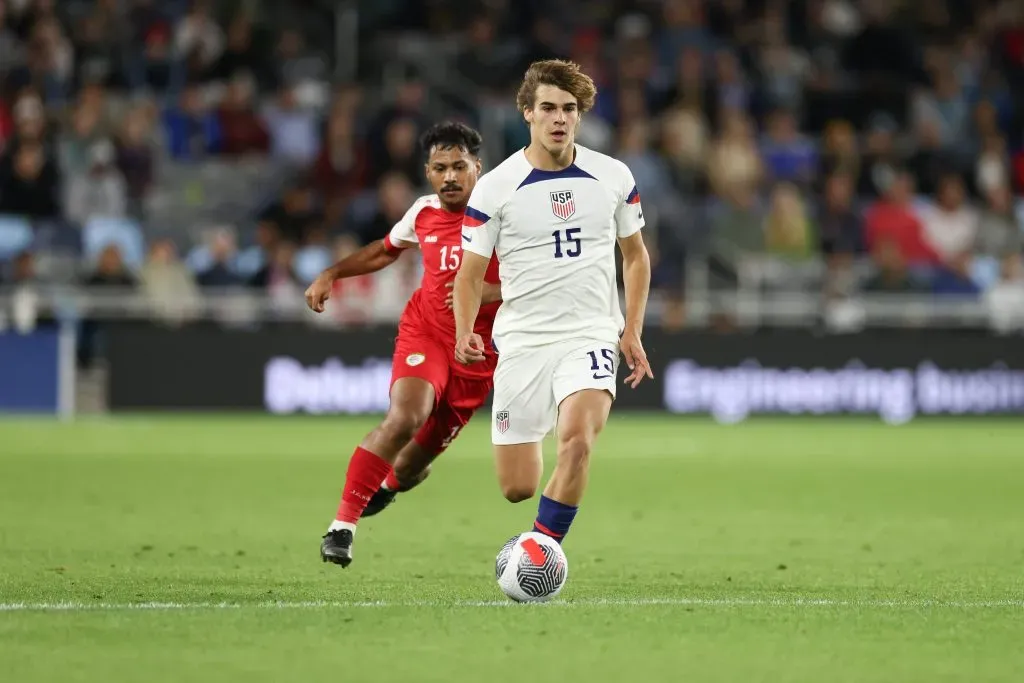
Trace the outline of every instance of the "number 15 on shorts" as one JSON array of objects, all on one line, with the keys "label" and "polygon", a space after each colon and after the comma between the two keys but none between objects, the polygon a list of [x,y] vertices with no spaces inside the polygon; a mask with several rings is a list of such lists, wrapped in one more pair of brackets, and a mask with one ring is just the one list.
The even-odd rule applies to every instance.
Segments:
[{"label": "number 15 on shorts", "polygon": [[586,352],[591,361],[591,370],[593,373],[593,379],[597,380],[610,378],[615,375],[617,357],[616,352],[609,348],[602,349]]}]

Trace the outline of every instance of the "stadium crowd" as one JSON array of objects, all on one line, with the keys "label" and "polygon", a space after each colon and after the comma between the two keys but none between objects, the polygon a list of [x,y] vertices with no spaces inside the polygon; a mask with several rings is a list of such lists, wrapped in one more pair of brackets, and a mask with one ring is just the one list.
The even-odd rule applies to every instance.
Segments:
[{"label": "stadium crowd", "polygon": [[[534,58],[565,57],[580,63],[599,85],[598,103],[582,124],[580,143],[619,157],[631,168],[641,192],[665,326],[684,325],[687,264],[703,263],[710,291],[732,291],[752,257],[784,264],[774,286],[811,263],[822,266],[813,286],[829,298],[890,293],[964,297],[1024,310],[1024,211],[1018,194],[1024,189],[1024,9],[1015,0],[587,0],[376,1],[358,4],[358,70],[346,80],[337,17],[356,3],[183,0],[8,0],[0,2],[0,283],[15,287],[56,280],[141,289],[157,303],[194,301],[205,288],[250,287],[301,306],[301,289],[325,263],[385,234],[425,185],[417,137],[430,122],[451,116],[480,127],[487,139],[486,167],[527,141],[528,132],[512,106],[516,81]],[[203,187],[185,184],[206,203],[222,194],[218,184],[237,169],[259,168],[261,180],[214,219],[179,227],[159,205],[162,189],[201,168],[215,168]],[[382,299],[378,278],[340,284],[359,305]],[[405,291],[416,282],[415,259],[406,259],[386,292]],[[356,305],[343,319],[367,317],[367,307]]]}]

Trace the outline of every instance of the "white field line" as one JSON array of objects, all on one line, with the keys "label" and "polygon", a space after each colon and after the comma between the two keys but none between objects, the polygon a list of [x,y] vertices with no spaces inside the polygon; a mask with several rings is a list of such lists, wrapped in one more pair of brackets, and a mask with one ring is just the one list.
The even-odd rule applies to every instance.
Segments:
[{"label": "white field line", "polygon": [[[220,602],[133,602],[115,603],[70,601],[66,602],[32,602],[0,603],[0,612],[62,612],[232,610],[250,609],[271,610],[319,610],[375,608],[492,608],[515,607],[516,603],[506,600],[484,601],[458,600],[438,601],[289,601],[246,603]],[[929,599],[857,600],[841,600],[810,598],[640,598],[634,599],[598,598],[584,599],[556,600],[533,607],[559,608],[616,606],[635,607],[669,606],[688,607],[767,607],[790,608],[863,608],[886,609],[980,609],[1009,608],[1024,609],[1024,600],[935,600]]]}]

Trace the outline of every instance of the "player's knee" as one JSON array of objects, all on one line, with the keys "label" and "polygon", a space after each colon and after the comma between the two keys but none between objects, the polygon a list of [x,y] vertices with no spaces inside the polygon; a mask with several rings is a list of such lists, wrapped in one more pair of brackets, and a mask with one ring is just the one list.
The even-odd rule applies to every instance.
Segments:
[{"label": "player's knee", "polygon": [[519,503],[528,500],[534,496],[536,492],[536,485],[533,485],[521,482],[502,482],[502,491],[505,498],[512,503]]},{"label": "player's knee", "polygon": [[396,443],[407,443],[413,438],[429,417],[429,413],[413,409],[390,410],[381,426],[381,430],[385,436]]},{"label": "player's knee", "polygon": [[559,441],[558,458],[560,466],[576,469],[586,469],[589,465],[589,461],[594,441],[594,436],[588,433],[575,431],[566,435]]}]

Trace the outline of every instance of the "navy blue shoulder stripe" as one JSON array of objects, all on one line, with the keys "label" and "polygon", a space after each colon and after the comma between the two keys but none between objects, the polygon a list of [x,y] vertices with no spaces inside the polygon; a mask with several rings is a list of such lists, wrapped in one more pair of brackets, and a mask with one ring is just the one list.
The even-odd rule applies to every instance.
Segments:
[{"label": "navy blue shoulder stripe", "polygon": [[530,173],[517,188],[517,190],[531,184],[552,180],[558,180],[570,178],[580,178],[596,180],[592,175],[573,164],[566,168],[558,171],[551,171],[536,169],[532,169]]}]

